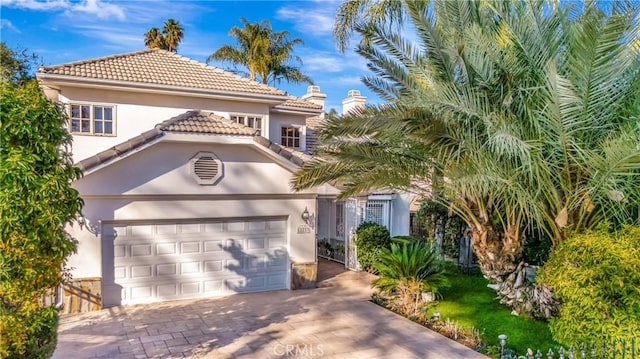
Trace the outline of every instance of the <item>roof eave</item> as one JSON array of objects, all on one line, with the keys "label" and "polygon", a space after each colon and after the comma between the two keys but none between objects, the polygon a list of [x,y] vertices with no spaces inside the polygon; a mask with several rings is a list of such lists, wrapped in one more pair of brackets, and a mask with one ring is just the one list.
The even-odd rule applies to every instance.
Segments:
[{"label": "roof eave", "polygon": [[128,81],[88,78],[66,75],[61,75],[39,72],[35,74],[37,78],[43,84],[49,85],[53,84],[60,85],[69,84],[82,87],[95,88],[105,88],[138,92],[147,92],[170,94],[182,94],[192,96],[231,100],[250,99],[253,101],[271,104],[278,104],[286,101],[288,97],[286,93],[281,95],[228,91],[179,86],[141,83]]},{"label": "roof eave", "polygon": [[295,107],[294,107],[275,106],[271,108],[271,111],[276,113],[299,114],[313,116],[318,115],[322,113],[322,109],[311,109]]}]

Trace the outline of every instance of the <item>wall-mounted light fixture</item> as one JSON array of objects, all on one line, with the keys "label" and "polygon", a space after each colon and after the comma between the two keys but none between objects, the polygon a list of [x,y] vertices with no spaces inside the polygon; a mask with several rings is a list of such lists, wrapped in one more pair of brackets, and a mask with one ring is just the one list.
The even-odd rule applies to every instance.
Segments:
[{"label": "wall-mounted light fixture", "polygon": [[306,206],[304,210],[301,214],[301,219],[306,223],[304,224],[309,224],[310,216],[310,214]]},{"label": "wall-mounted light fixture", "polygon": [[96,224],[91,222],[85,217],[81,215],[76,220],[79,225],[81,230],[84,229],[88,230],[92,234],[96,235],[99,233],[101,224],[99,220],[97,226]]}]

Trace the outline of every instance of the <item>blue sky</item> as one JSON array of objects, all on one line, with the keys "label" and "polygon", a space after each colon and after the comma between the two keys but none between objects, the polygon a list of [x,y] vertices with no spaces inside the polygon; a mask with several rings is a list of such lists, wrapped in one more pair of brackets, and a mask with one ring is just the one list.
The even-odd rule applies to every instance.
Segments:
[{"label": "blue sky", "polygon": [[[303,59],[302,71],[311,76],[327,95],[327,110],[333,108],[341,112],[341,101],[350,89],[358,89],[367,97],[369,103],[380,103],[379,99],[362,84],[361,77],[369,74],[365,60],[349,49],[344,55],[338,52],[332,37],[332,28],[336,10],[341,2],[330,0],[298,1],[205,1],[83,0],[79,1],[61,0],[1,0],[0,38],[11,48],[25,48],[41,57],[45,65],[49,65],[144,49],[144,34],[151,26],[161,27],[166,18],[174,18],[183,25],[185,36],[178,50],[178,54],[204,62],[213,51],[225,44],[235,44],[234,39],[228,36],[228,30],[233,26],[241,26],[239,18],[244,17],[253,23],[265,19],[270,21],[275,31],[286,30],[305,41],[305,45],[297,48],[295,53]],[[298,97],[306,92],[306,85],[294,85],[282,83],[277,86]],[[219,63],[211,63],[224,69],[227,65]]]}]

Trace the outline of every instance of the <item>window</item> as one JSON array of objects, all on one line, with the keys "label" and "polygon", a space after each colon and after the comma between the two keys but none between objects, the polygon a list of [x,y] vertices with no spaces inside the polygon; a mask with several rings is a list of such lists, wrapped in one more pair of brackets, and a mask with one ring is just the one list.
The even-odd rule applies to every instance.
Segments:
[{"label": "window", "polygon": [[231,115],[230,117],[231,121],[238,123],[243,124],[246,126],[259,130],[263,129],[262,128],[262,117],[257,116],[243,115]]},{"label": "window", "polygon": [[76,134],[98,135],[105,136],[110,136],[114,134],[114,106],[71,104],[70,109],[71,133]]},{"label": "window", "polygon": [[365,222],[373,222],[386,227],[390,228],[390,200],[368,200],[366,204],[366,209],[365,214],[363,218]]},{"label": "window", "polygon": [[296,148],[300,148],[300,128],[296,127],[282,127],[281,132],[281,145],[288,147]]}]

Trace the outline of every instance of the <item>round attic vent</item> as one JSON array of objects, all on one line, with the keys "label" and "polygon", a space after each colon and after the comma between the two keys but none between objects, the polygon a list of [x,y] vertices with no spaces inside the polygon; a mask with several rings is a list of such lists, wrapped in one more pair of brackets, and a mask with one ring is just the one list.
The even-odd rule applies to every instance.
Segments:
[{"label": "round attic vent", "polygon": [[191,159],[191,166],[192,172],[195,176],[196,182],[202,185],[213,185],[222,177],[223,169],[221,161],[211,152],[200,152]]}]

